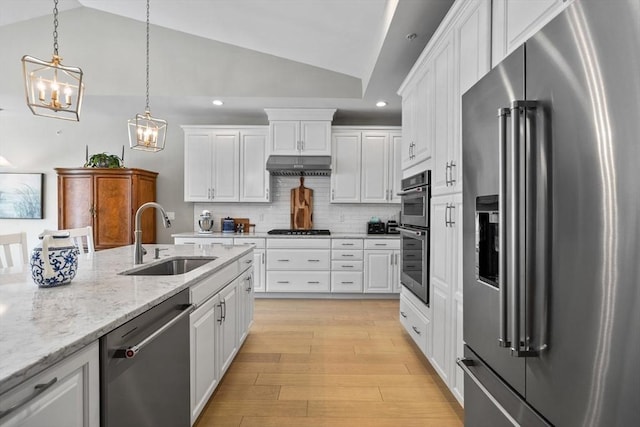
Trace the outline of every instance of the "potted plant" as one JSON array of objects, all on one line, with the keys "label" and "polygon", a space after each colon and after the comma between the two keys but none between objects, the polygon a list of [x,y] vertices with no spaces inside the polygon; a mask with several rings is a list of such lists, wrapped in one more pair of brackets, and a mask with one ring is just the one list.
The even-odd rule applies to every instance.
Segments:
[{"label": "potted plant", "polygon": [[122,157],[119,157],[115,155],[104,153],[99,153],[88,156],[88,145],[86,151],[86,162],[84,165],[85,168],[123,168],[124,148],[123,146]]}]

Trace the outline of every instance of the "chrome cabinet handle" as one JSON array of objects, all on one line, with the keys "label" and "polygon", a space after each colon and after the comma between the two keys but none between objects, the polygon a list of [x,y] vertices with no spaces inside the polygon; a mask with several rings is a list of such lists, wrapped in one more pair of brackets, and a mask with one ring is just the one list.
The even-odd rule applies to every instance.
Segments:
[{"label": "chrome cabinet handle", "polygon": [[454,218],[453,215],[455,207],[455,204],[452,203],[449,207],[449,226],[453,228],[456,223],[453,218]]},{"label": "chrome cabinet handle", "polygon": [[58,381],[56,376],[47,383],[37,384],[34,387],[34,391],[29,395],[17,402],[13,405],[5,410],[0,411],[0,419],[1,419],[25,405],[27,404],[45,391]]},{"label": "chrome cabinet handle", "polygon": [[221,302],[223,309],[222,319],[225,321],[226,321],[226,300],[222,300]]},{"label": "chrome cabinet handle", "polygon": [[335,191],[333,188],[331,191],[332,196],[331,197],[332,200],[335,200]]},{"label": "chrome cabinet handle", "polygon": [[321,282],[317,281],[307,281],[308,284],[318,284]]},{"label": "chrome cabinet handle", "polygon": [[278,281],[275,283],[284,284],[288,284],[291,282],[287,281]]},{"label": "chrome cabinet handle", "polygon": [[269,188],[266,188],[265,191],[265,199],[268,200],[269,200]]},{"label": "chrome cabinet handle", "polygon": [[279,259],[276,261],[281,262],[290,262],[290,260],[288,259]]},{"label": "chrome cabinet handle", "polygon": [[412,326],[412,329],[419,335],[421,335],[421,331],[415,326]]},{"label": "chrome cabinet handle", "polygon": [[449,186],[450,181],[449,180],[450,162],[447,161],[446,163],[445,170],[445,186]]},{"label": "chrome cabinet handle", "polygon": [[352,265],[341,265],[342,268],[354,268],[354,266]]},{"label": "chrome cabinet handle", "polygon": [[311,262],[320,262],[320,260],[316,259],[309,259],[306,261]]},{"label": "chrome cabinet handle", "polygon": [[452,187],[455,184],[456,180],[454,179],[453,170],[453,169],[456,165],[456,163],[452,160],[451,162],[450,160],[449,171],[450,179],[449,183]]},{"label": "chrome cabinet handle", "polygon": [[221,302],[217,305],[220,309],[220,318],[216,320],[220,323],[221,324],[224,319],[223,314],[222,302]]},{"label": "chrome cabinet handle", "polygon": [[354,282],[352,281],[341,281],[341,284],[354,284]]},{"label": "chrome cabinet handle", "polygon": [[505,199],[507,191],[507,183],[505,174],[507,170],[507,146],[506,148],[507,119],[511,111],[507,108],[500,108],[498,111],[498,137],[499,159],[499,184],[498,207],[499,214],[498,223],[499,244],[498,273],[499,277],[498,281],[499,291],[499,320],[498,343],[500,347],[510,347],[511,343],[508,335],[507,314],[508,306],[507,301],[508,292],[506,288],[507,282],[506,272],[507,268],[506,262],[507,258],[506,219],[506,206]]},{"label": "chrome cabinet handle", "polygon": [[127,348],[122,352],[116,350],[116,354],[123,354],[125,358],[129,359],[135,357],[145,346],[149,344],[174,325],[192,312],[195,307],[191,304],[187,304],[182,310],[180,314],[176,316],[143,340],[137,344]]},{"label": "chrome cabinet handle", "polygon": [[406,312],[405,314],[403,311],[400,311],[400,313],[403,318],[407,318]]},{"label": "chrome cabinet handle", "polygon": [[354,246],[354,243],[342,243],[341,246]]},{"label": "chrome cabinet handle", "polygon": [[342,257],[354,257],[354,254],[343,254]]}]

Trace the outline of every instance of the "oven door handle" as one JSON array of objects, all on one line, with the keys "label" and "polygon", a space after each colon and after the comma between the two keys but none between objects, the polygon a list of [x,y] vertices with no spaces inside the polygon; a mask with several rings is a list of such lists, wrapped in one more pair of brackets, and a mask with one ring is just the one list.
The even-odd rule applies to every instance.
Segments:
[{"label": "oven door handle", "polygon": [[401,191],[396,195],[401,196],[409,195],[413,194],[426,192],[427,188],[426,186],[421,186],[419,187],[418,187],[402,191]]},{"label": "oven door handle", "polygon": [[400,226],[398,226],[397,229],[400,233],[409,237],[423,237],[426,235],[426,231],[412,229]]}]

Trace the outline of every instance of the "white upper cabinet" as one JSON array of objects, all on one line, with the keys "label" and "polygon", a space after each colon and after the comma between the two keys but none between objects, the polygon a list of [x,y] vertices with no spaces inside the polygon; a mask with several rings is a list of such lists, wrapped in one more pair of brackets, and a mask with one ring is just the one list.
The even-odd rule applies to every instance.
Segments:
[{"label": "white upper cabinet", "polygon": [[399,198],[393,193],[399,191],[401,176],[399,160],[402,141],[402,136],[398,128],[366,127],[359,128],[343,127],[333,127],[332,150],[331,203],[399,203]]},{"label": "white upper cabinet", "polygon": [[361,133],[357,131],[341,132],[332,134],[332,153],[331,196],[331,202],[341,203],[358,203],[360,199],[361,175]]},{"label": "white upper cabinet", "polygon": [[240,202],[270,202],[270,176],[265,166],[267,155],[267,128],[260,129],[240,130],[240,194],[239,198]]},{"label": "white upper cabinet", "polygon": [[233,130],[225,129],[198,129],[193,131],[185,129],[185,191],[184,195],[185,201],[214,201],[225,202],[238,200],[239,188],[239,133]]},{"label": "white upper cabinet", "polygon": [[572,0],[493,0],[492,50],[493,54],[492,61],[492,66],[499,64],[507,55],[533,35],[554,17],[574,1]]},{"label": "white upper cabinet", "polygon": [[432,95],[433,89],[433,78],[428,65],[416,78],[416,83],[408,87],[402,94],[403,98],[402,105],[402,128],[403,140],[401,152],[401,166],[403,170],[419,163],[431,157],[431,153],[433,141],[432,127],[435,103]]},{"label": "white upper cabinet", "polygon": [[265,168],[267,152],[267,130],[265,126],[240,128],[225,126],[184,126],[185,140],[184,197],[185,201],[208,202],[270,202],[270,180]]},{"label": "white upper cabinet", "polygon": [[291,155],[331,155],[331,123],[335,109],[265,109],[269,119],[270,154]]}]

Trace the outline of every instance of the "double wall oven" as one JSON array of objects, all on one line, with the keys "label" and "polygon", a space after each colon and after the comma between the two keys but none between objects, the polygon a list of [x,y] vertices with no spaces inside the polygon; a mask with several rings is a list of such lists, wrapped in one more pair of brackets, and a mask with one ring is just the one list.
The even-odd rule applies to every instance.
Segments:
[{"label": "double wall oven", "polygon": [[431,191],[430,186],[431,172],[427,170],[402,180],[401,203],[400,226],[397,228],[401,235],[401,284],[429,306],[429,274],[430,240],[429,226],[430,222],[430,203]]}]

